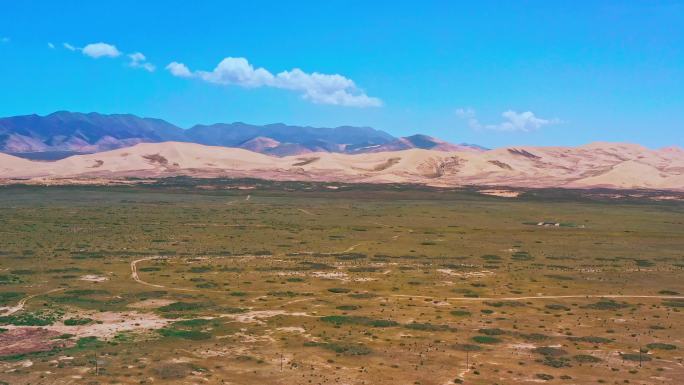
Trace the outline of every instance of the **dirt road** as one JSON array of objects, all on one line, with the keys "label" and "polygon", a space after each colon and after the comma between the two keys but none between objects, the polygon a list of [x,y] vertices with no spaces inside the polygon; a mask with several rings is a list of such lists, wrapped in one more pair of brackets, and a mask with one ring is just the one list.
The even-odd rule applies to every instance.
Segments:
[{"label": "dirt road", "polygon": [[0,315],[4,316],[8,316],[23,310],[23,309],[28,301],[33,298],[44,295],[59,291],[64,290],[63,288],[57,288],[46,292],[30,295],[20,300],[15,306],[11,307],[5,308],[5,312]]}]

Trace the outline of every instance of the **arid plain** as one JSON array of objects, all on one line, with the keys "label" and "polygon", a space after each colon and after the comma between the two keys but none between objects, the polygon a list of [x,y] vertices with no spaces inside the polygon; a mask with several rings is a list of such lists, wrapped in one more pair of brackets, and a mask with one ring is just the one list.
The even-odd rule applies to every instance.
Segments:
[{"label": "arid plain", "polygon": [[131,384],[135,383],[312,384],[492,384],[537,383],[676,384],[683,377],[684,293],[684,205],[677,199],[661,201],[638,197],[615,199],[609,191],[521,190],[512,198],[481,195],[475,190],[442,189],[404,185],[362,185],[171,178],[144,185],[40,187],[15,185],[3,187],[0,196],[0,307],[0,382],[10,384]]}]

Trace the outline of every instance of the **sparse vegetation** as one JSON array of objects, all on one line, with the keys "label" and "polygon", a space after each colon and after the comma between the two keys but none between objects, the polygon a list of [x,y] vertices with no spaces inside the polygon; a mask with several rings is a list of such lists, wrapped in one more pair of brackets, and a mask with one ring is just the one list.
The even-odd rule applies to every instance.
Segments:
[{"label": "sparse vegetation", "polygon": [[[399,383],[469,383],[498,384],[531,381],[554,383],[650,383],[655,378],[670,378],[678,369],[684,302],[675,297],[684,291],[680,202],[606,201],[587,191],[536,190],[522,193],[518,199],[482,197],[468,190],[452,191],[420,186],[335,185],[334,190],[315,183],[173,178],[146,185],[95,187],[0,187],[0,227],[13,235],[0,243],[0,306],[12,312],[0,317],[0,372],[13,383],[54,383],[80,375],[77,382],[133,384],[151,378],[163,382],[214,382],[222,378],[246,385],[268,383],[275,374],[285,383],[309,384],[342,382],[374,384]],[[542,214],[578,227],[545,228],[520,223]],[[131,263],[136,265],[139,282],[132,278]],[[315,215],[301,214],[300,207]]]}]

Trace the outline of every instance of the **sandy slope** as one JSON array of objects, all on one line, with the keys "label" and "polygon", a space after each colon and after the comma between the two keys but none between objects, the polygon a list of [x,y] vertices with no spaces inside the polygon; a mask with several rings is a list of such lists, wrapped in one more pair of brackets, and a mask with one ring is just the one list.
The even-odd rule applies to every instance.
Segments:
[{"label": "sandy slope", "polygon": [[615,143],[595,143],[578,147],[521,147],[501,148],[484,152],[464,151],[450,152],[418,149],[350,155],[335,153],[314,153],[284,157],[274,157],[236,148],[215,147],[189,143],[166,142],[140,144],[127,148],[87,155],[75,156],[53,162],[34,162],[0,153],[0,178],[81,178],[100,177],[109,178],[130,176],[141,177],[153,177],[177,175],[190,175],[199,177],[228,176],[242,177],[247,176],[270,179],[363,182],[409,182],[443,186],[456,186],[469,184],[532,187],[598,187],[671,189],[684,190],[684,150],[677,148],[651,150],[638,145]]}]

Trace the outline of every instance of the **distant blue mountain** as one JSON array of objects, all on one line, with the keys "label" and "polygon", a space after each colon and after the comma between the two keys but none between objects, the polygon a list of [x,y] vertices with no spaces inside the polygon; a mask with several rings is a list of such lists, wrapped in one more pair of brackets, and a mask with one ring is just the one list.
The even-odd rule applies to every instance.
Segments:
[{"label": "distant blue mountain", "polygon": [[142,118],[129,114],[115,114],[83,113],[60,111],[45,116],[29,115],[0,118],[0,151],[36,159],[54,159],[80,153],[92,153],[130,146],[143,142],[159,142],[170,141],[191,142],[207,145],[245,148],[250,150],[279,156],[321,151],[332,152],[365,152],[380,149],[389,150],[412,148],[428,148],[443,149],[445,142],[423,135],[408,137],[414,139],[396,138],[386,132],[368,127],[343,126],[332,128],[324,128],[286,125],[281,123],[259,126],[239,122],[227,124],[197,125],[185,130],[161,119]]}]

